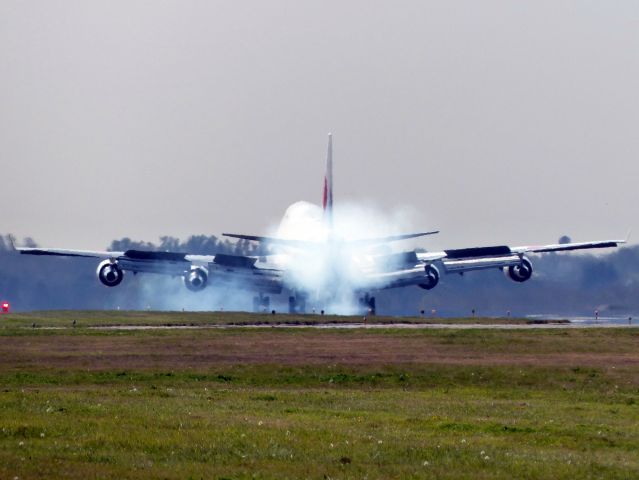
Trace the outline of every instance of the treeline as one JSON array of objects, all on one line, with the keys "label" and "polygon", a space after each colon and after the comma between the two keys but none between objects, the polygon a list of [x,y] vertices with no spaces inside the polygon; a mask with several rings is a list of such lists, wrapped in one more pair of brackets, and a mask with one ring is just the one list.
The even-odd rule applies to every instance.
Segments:
[{"label": "treeline", "polygon": [[[378,313],[392,315],[417,315],[423,309],[428,316],[434,309],[441,316],[469,315],[474,309],[477,315],[507,315],[518,316],[534,314],[591,315],[597,309],[604,315],[632,315],[639,312],[639,245],[593,253],[569,254],[560,253],[531,256],[535,273],[530,281],[520,284],[510,281],[498,270],[468,273],[464,275],[442,275],[440,285],[428,292],[415,287],[388,290],[377,293]],[[106,288],[96,278],[97,259],[53,257],[20,255],[13,251],[8,236],[0,236],[0,300],[9,300],[15,310],[66,309],[114,309],[219,310],[251,310],[254,292],[241,290],[221,289],[211,280],[212,286],[199,293],[189,292],[178,278],[146,274],[134,275],[126,274],[122,284],[115,288]],[[196,235],[182,241],[174,237],[161,237],[159,243],[135,241],[125,238],[111,242],[108,250],[121,251],[132,249],[186,252],[196,254],[211,254],[260,255],[259,245],[248,241],[233,241],[212,236]],[[279,298],[272,298],[272,305],[280,311],[286,311],[287,297],[283,295]],[[20,245],[35,247],[37,243],[32,238],[20,240]]]},{"label": "treeline", "polygon": [[[182,252],[201,255],[227,254],[236,255],[258,255],[262,254],[259,243],[243,240],[232,241],[228,238],[221,239],[215,236],[197,235],[192,235],[182,242],[179,238],[168,236],[162,236],[158,244],[142,241],[134,241],[127,237],[117,240],[112,241],[108,249],[110,251],[125,251],[130,249],[139,250]],[[27,239],[33,243],[33,239]]]}]

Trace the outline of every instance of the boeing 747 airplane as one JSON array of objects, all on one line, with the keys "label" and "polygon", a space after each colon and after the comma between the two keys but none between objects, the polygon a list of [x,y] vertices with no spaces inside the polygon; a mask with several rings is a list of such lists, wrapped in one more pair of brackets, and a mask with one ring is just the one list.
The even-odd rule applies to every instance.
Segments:
[{"label": "boeing 747 airplane", "polygon": [[118,251],[92,251],[46,248],[16,248],[21,254],[78,257],[93,257],[99,259],[96,273],[100,282],[108,287],[115,287],[123,281],[126,272],[163,274],[182,277],[186,288],[197,293],[208,286],[227,285],[255,292],[254,305],[256,310],[269,307],[269,295],[289,292],[289,311],[304,311],[308,299],[319,308],[331,305],[331,300],[345,293],[361,299],[371,311],[375,312],[375,292],[384,289],[413,286],[428,290],[436,288],[442,274],[461,273],[475,270],[500,269],[514,282],[526,282],[533,275],[533,266],[526,254],[616,247],[625,240],[610,240],[514,247],[504,245],[466,248],[427,252],[412,250],[389,254],[385,246],[391,243],[439,233],[430,231],[369,238],[343,239],[336,232],[334,225],[332,140],[330,133],[323,190],[321,224],[314,238],[285,238],[281,236],[262,236],[224,233],[229,237],[260,242],[272,252],[268,255],[259,256],[215,255],[196,255],[180,252],[165,252],[136,250]]}]

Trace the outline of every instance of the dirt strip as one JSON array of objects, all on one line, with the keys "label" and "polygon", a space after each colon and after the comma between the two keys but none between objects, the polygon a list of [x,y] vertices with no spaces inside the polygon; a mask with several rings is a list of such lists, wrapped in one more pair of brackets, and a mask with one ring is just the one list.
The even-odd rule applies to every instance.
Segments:
[{"label": "dirt strip", "polygon": [[541,338],[498,345],[479,342],[464,345],[447,343],[437,337],[398,335],[343,334],[312,331],[292,334],[282,331],[203,334],[197,331],[180,332],[157,335],[96,336],[92,335],[45,335],[5,337],[0,340],[0,371],[45,367],[67,369],[107,370],[113,369],[200,369],[219,365],[244,364],[316,365],[323,364],[359,365],[372,364],[440,364],[463,365],[524,365],[547,366],[639,367],[639,339],[628,339],[623,349],[613,343],[609,347],[597,345],[596,351],[588,351],[575,339],[549,339]]}]

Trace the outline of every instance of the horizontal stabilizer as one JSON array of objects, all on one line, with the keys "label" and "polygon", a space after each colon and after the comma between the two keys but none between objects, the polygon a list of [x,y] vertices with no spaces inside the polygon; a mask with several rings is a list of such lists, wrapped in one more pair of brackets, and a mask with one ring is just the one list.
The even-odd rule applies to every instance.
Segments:
[{"label": "horizontal stabilizer", "polygon": [[374,238],[354,240],[347,242],[349,245],[364,246],[368,246],[377,245],[416,238],[424,236],[438,234],[440,231],[432,231],[428,232],[424,232],[391,236]]},{"label": "horizontal stabilizer", "polygon": [[309,246],[314,246],[319,244],[319,242],[297,240],[285,239],[274,237],[260,236],[239,234],[227,233],[223,233],[222,235],[227,237],[240,239],[253,241],[270,244],[279,245],[298,247]]},{"label": "horizontal stabilizer", "polygon": [[[222,235],[233,238],[260,242],[270,244],[304,248],[305,247],[315,247],[324,243],[323,242],[315,241],[285,239],[274,237],[260,236],[239,234],[227,233],[223,233]],[[353,246],[372,246],[415,238],[439,233],[439,231],[432,231],[428,232],[424,232],[373,238],[350,240],[343,242]]]}]

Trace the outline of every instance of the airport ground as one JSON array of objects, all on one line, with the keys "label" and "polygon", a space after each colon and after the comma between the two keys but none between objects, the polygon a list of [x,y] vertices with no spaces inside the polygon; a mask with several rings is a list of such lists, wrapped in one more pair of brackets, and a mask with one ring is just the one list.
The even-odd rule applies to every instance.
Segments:
[{"label": "airport ground", "polygon": [[[394,328],[393,319],[375,318],[387,328],[324,329],[298,327],[307,323],[356,323],[364,320],[334,317],[284,316],[221,313],[207,314],[133,312],[46,312],[0,317],[0,478],[588,478],[638,478],[639,466],[639,329],[625,327],[576,329],[554,324],[552,328],[489,329],[490,323],[526,325],[526,319],[451,319],[444,321],[461,325],[483,323],[488,328]],[[124,329],[100,327],[133,325],[199,327],[195,328]],[[247,328],[240,326],[287,321],[292,328]],[[407,319],[416,324],[444,320]],[[198,328],[231,323],[230,328]]]}]

